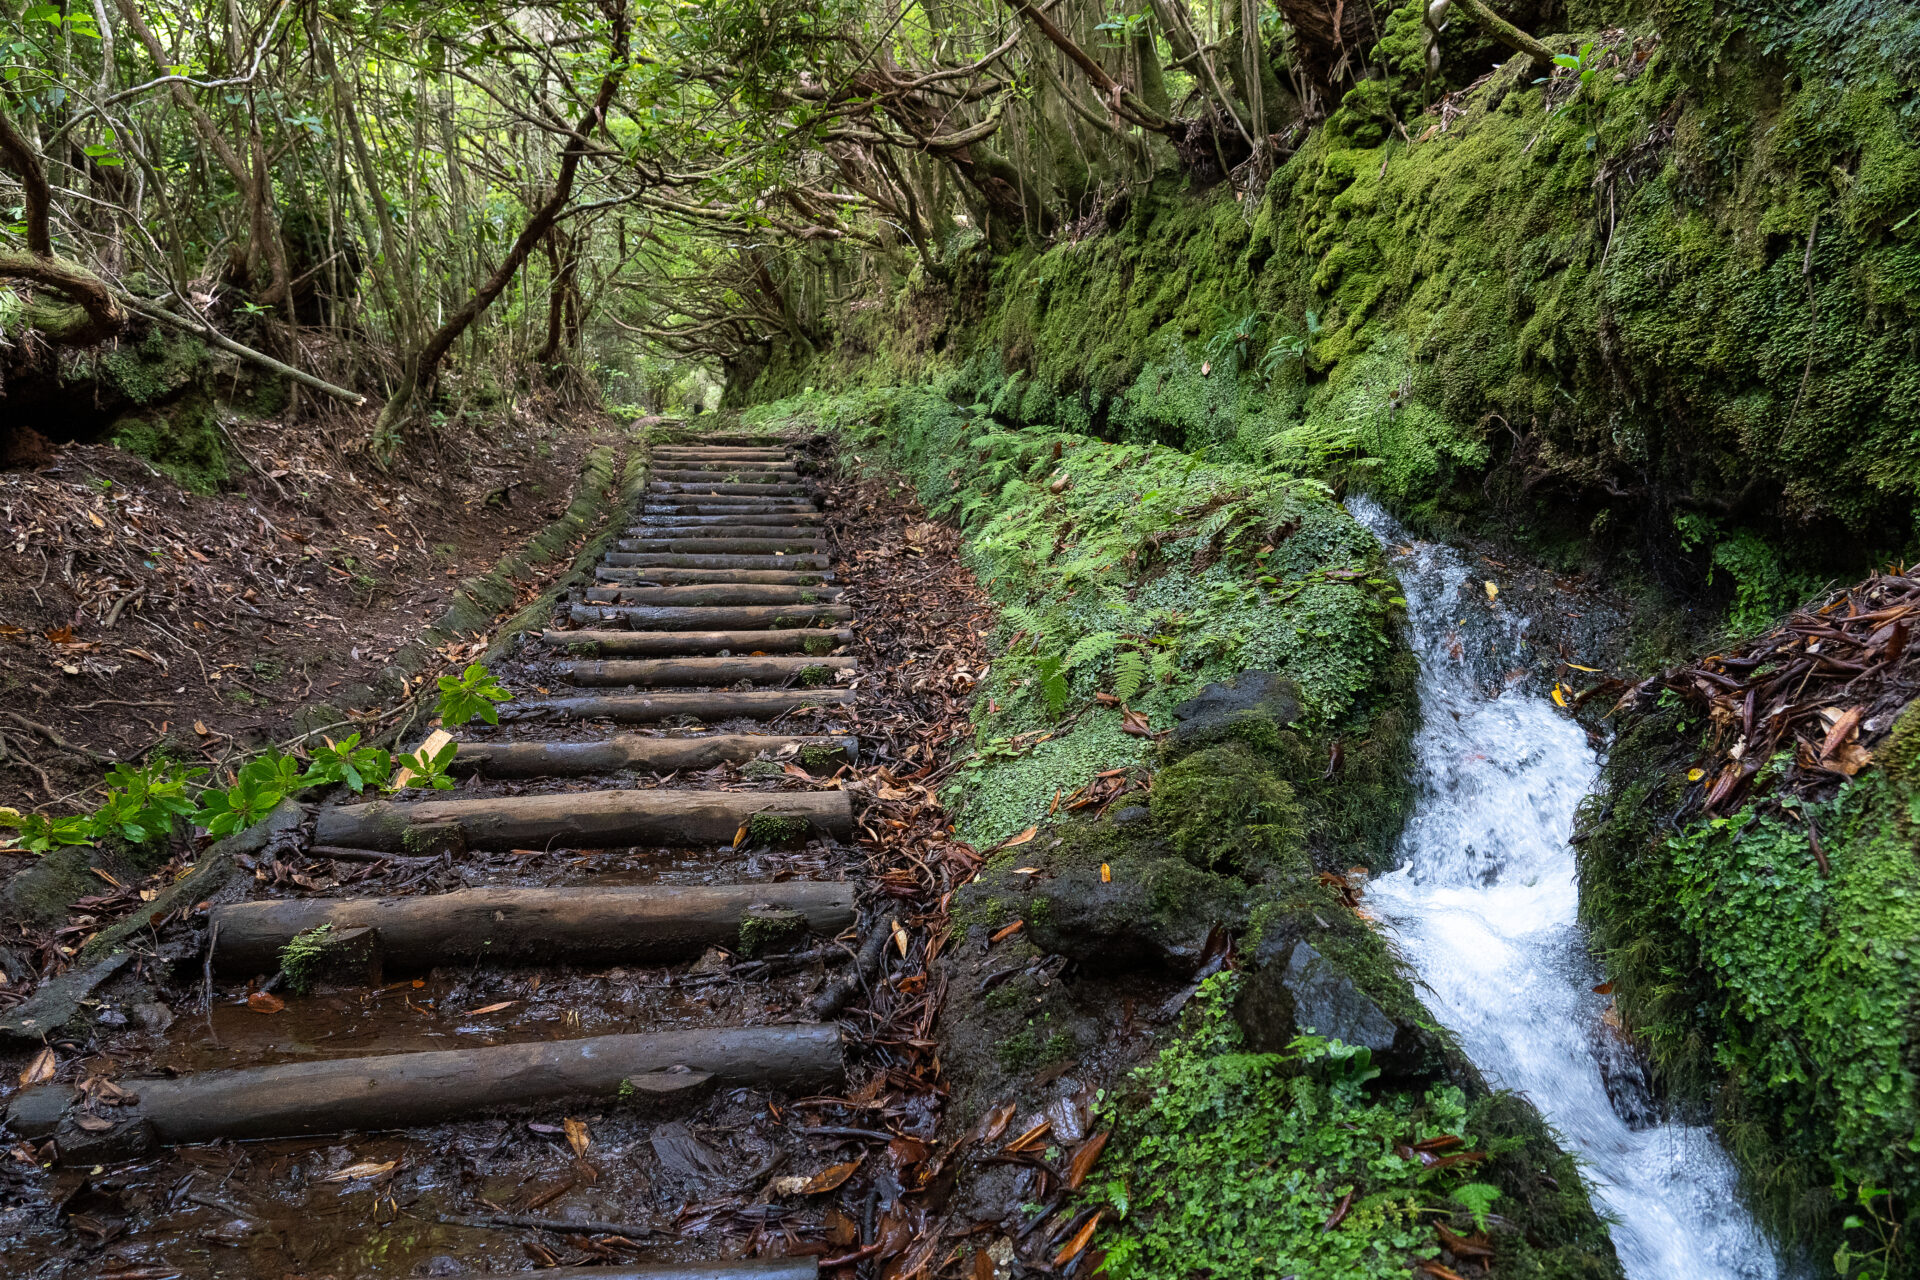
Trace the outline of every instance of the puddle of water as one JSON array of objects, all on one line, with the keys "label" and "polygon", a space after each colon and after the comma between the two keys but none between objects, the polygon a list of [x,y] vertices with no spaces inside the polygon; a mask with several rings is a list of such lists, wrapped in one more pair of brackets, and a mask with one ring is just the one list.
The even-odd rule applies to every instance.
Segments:
[{"label": "puddle of water", "polygon": [[1576,807],[1598,778],[1598,758],[1581,728],[1537,694],[1505,685],[1499,673],[1525,665],[1527,620],[1491,603],[1461,557],[1449,547],[1415,540],[1373,501],[1354,496],[1347,506],[1387,547],[1408,601],[1412,645],[1419,659],[1422,726],[1415,743],[1420,777],[1415,805],[1399,847],[1400,868],[1369,886],[1369,906],[1389,922],[1398,945],[1428,988],[1428,1003],[1492,1084],[1528,1095],[1583,1163],[1601,1209],[1617,1218],[1612,1238],[1630,1280],[1776,1280],[1783,1272],[1775,1253],[1740,1201],[1734,1164],[1707,1127],[1662,1121],[1644,1090],[1629,1052],[1605,1019],[1608,1001],[1591,989],[1604,980],[1578,927],[1575,855],[1569,843]]}]

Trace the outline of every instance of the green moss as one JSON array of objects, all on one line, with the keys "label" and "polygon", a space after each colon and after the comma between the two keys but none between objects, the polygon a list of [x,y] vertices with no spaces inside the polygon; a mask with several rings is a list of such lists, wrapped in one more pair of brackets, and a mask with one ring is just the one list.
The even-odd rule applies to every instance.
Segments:
[{"label": "green moss", "polygon": [[112,443],[151,462],[155,468],[190,491],[208,495],[218,492],[230,478],[230,460],[212,401],[196,392],[162,409],[152,409],[118,419],[111,428]]},{"label": "green moss", "polygon": [[[1920,1031],[1913,1019],[1913,992],[1920,987],[1920,870],[1912,852],[1920,843],[1920,780],[1913,772],[1920,708],[1909,707],[1884,747],[1882,765],[1820,804],[1749,807],[1723,818],[1697,817],[1674,830],[1662,818],[1678,809],[1699,728],[1666,711],[1634,723],[1609,761],[1605,797],[1592,803],[1582,871],[1583,912],[1618,984],[1620,1006],[1663,1072],[1681,1091],[1714,1098],[1718,1120],[1774,1224],[1791,1238],[1810,1238],[1823,1252],[1838,1246],[1844,1213],[1864,1215],[1857,1201],[1863,1183],[1904,1193],[1920,1183]],[[1833,871],[1822,876],[1809,834],[1815,829]]]},{"label": "green moss", "polygon": [[806,837],[810,830],[810,823],[803,817],[762,812],[753,815],[748,822],[748,839],[750,843],[760,845],[778,845],[798,842]]},{"label": "green moss", "polygon": [[1242,742],[1204,748],[1163,769],[1156,777],[1151,806],[1154,818],[1175,851],[1197,867],[1245,874],[1288,865],[1304,867],[1304,816],[1291,787]]},{"label": "green moss", "polygon": [[804,687],[816,687],[833,683],[835,676],[834,668],[825,666],[806,666],[799,671],[798,683]]},{"label": "green moss", "polygon": [[803,638],[802,647],[804,652],[813,656],[823,656],[831,652],[835,645],[834,637],[824,634],[819,635],[809,635]]},{"label": "green moss", "polygon": [[280,955],[280,971],[284,974],[288,987],[295,992],[304,994],[310,991],[319,972],[328,959],[329,945],[333,929],[331,924],[324,924],[297,934],[282,948]]},{"label": "green moss", "polygon": [[790,945],[806,933],[807,926],[805,917],[800,912],[767,910],[747,913],[741,917],[738,934],[739,949],[743,955],[755,956]]},{"label": "green moss", "polygon": [[809,745],[802,748],[799,753],[801,766],[812,772],[825,771],[836,767],[845,761],[845,753],[838,747],[818,745]]}]

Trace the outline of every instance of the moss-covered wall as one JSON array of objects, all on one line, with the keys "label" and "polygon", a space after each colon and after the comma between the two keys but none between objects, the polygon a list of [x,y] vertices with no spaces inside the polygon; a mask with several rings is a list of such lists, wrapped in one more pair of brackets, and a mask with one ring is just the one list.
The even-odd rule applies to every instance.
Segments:
[{"label": "moss-covered wall", "polygon": [[1920,123],[1915,97],[1920,25],[1911,8],[1869,1],[1846,8],[1679,4],[1603,32],[1604,12],[1559,47],[1591,40],[1590,77],[1534,84],[1538,70],[1517,57],[1435,113],[1415,76],[1366,84],[1276,172],[1260,198],[1236,201],[1225,186],[1197,196],[1169,177],[1114,208],[1114,229],[1077,243],[960,257],[952,291],[904,290],[844,319],[840,341],[823,355],[780,349],[741,397],[957,372],[962,397],[990,402],[1003,417],[1128,442],[1150,441],[1365,483],[1411,514],[1444,524],[1498,517],[1546,550],[1636,564],[1648,581],[1760,615],[1822,576],[1910,547],[1920,460]]}]

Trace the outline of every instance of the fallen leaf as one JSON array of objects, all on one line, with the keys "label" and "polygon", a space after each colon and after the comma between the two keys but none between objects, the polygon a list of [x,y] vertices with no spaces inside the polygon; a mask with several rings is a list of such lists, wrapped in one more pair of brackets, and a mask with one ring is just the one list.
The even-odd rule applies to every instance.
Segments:
[{"label": "fallen leaf", "polygon": [[1100,870],[1102,883],[1111,883],[1112,877],[1110,866],[1106,863],[1102,863]]},{"label": "fallen leaf", "polygon": [[562,1122],[567,1141],[577,1157],[584,1158],[590,1144],[590,1136],[586,1125],[583,1121],[573,1118],[565,1118]]},{"label": "fallen leaf", "polygon": [[1705,771],[1697,767],[1688,770],[1686,777],[1689,782],[1697,782],[1705,776]]},{"label": "fallen leaf", "polygon": [[908,954],[910,942],[906,931],[895,918],[890,921],[892,939],[904,959]]},{"label": "fallen leaf", "polygon": [[1854,732],[1863,714],[1864,708],[1860,706],[1853,706],[1836,717],[1822,743],[1819,752],[1820,758],[1824,761],[1832,757],[1839,748]]},{"label": "fallen leaf", "polygon": [[1036,837],[1038,829],[1037,825],[1028,828],[997,847],[1001,849],[1007,849],[1024,845]]},{"label": "fallen leaf", "polygon": [[507,1000],[465,1011],[464,1016],[475,1016],[495,1013],[509,1008],[518,1003],[518,1000]]},{"label": "fallen leaf", "polygon": [[1873,753],[1856,742],[1842,743],[1827,761],[1849,777],[1856,775],[1873,760]]},{"label": "fallen leaf", "polygon": [[96,513],[92,511],[87,511],[86,513],[91,523],[97,528],[103,529],[106,528],[105,521]]},{"label": "fallen leaf", "polygon": [[383,1162],[369,1161],[357,1162],[318,1179],[319,1182],[336,1184],[359,1180],[373,1179],[392,1171],[397,1165],[397,1159]]},{"label": "fallen leaf", "polygon": [[113,1127],[113,1121],[94,1115],[83,1113],[73,1115],[73,1122],[84,1131],[97,1133],[109,1130]]},{"label": "fallen leaf", "polygon": [[1611,982],[1605,982],[1592,987],[1592,991],[1597,994],[1611,994],[1614,990],[1614,984]]},{"label": "fallen leaf", "polygon": [[44,638],[55,645],[69,645],[75,642],[74,636],[70,626],[64,626],[43,632]]},{"label": "fallen leaf", "polygon": [[1487,597],[1490,601],[1496,600],[1499,593],[1498,586],[1493,581],[1489,580],[1484,582],[1484,586]]},{"label": "fallen leaf", "polygon": [[1566,665],[1572,669],[1584,672],[1599,674],[1599,670],[1597,669],[1568,662]]},{"label": "fallen leaf", "polygon": [[1568,705],[1562,690],[1562,686],[1556,682],[1551,692],[1552,699],[1557,706],[1564,708]]},{"label": "fallen leaf", "polygon": [[250,994],[247,998],[247,1007],[253,1012],[265,1014],[277,1013],[285,1008],[285,1001],[268,992],[258,991]]},{"label": "fallen leaf", "polygon": [[748,823],[742,823],[737,830],[732,841],[732,846],[737,849],[742,846],[746,838],[748,831]]},{"label": "fallen leaf", "polygon": [[1418,1269],[1438,1280],[1465,1280],[1458,1273],[1438,1263],[1427,1261],[1419,1264]]},{"label": "fallen leaf", "polygon": [[1069,1164],[1067,1179],[1068,1190],[1079,1190],[1102,1153],[1110,1135],[1111,1130],[1103,1130],[1089,1137],[1076,1151]]},{"label": "fallen leaf", "polygon": [[1041,1121],[1004,1148],[1007,1153],[1015,1153],[1025,1150],[1037,1150],[1051,1131],[1054,1124],[1050,1118],[1043,1118]]},{"label": "fallen leaf", "polygon": [[1123,717],[1121,725],[1121,732],[1135,736],[1152,737],[1154,732],[1148,719],[1143,713],[1123,706]]},{"label": "fallen leaf", "polygon": [[203,722],[196,720],[193,726],[195,733],[201,736],[208,736],[210,732]]},{"label": "fallen leaf", "polygon": [[1463,1237],[1449,1229],[1444,1223],[1435,1222],[1436,1232],[1443,1246],[1458,1257],[1473,1258],[1490,1258],[1494,1256],[1494,1251],[1483,1236]]},{"label": "fallen leaf", "polygon": [[44,1047],[20,1074],[19,1083],[24,1087],[40,1083],[53,1078],[57,1070],[58,1062],[55,1051],[50,1047]]},{"label": "fallen leaf", "polygon": [[861,1163],[860,1158],[848,1162],[831,1166],[808,1179],[803,1189],[804,1194],[818,1194],[834,1190],[846,1182]]},{"label": "fallen leaf", "polygon": [[1024,920],[1017,920],[995,932],[990,939],[990,945],[995,944],[1023,928]]},{"label": "fallen leaf", "polygon": [[998,1139],[1008,1126],[1016,1110],[1014,1101],[1007,1101],[995,1108],[985,1117],[981,1131],[981,1142],[990,1143]]},{"label": "fallen leaf", "polygon": [[1054,1258],[1054,1266],[1063,1266],[1076,1257],[1087,1247],[1100,1222],[1102,1215],[1101,1211],[1096,1211],[1093,1215],[1058,1252]]}]

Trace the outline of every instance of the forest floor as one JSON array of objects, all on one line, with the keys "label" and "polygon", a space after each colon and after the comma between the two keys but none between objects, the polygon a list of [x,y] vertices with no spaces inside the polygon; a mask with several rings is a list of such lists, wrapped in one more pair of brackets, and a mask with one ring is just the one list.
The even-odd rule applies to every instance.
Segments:
[{"label": "forest floor", "polygon": [[357,417],[235,423],[228,433],[243,462],[231,489],[209,497],[184,489],[134,455],[106,444],[68,444],[37,466],[0,472],[0,803],[29,811],[82,808],[106,760],[135,758],[158,747],[181,759],[212,764],[239,750],[290,737],[294,714],[342,687],[363,687],[402,645],[435,620],[462,579],[485,571],[566,509],[586,450],[627,434],[609,417],[527,401],[459,440],[414,440],[386,467],[365,450],[366,423]]}]

